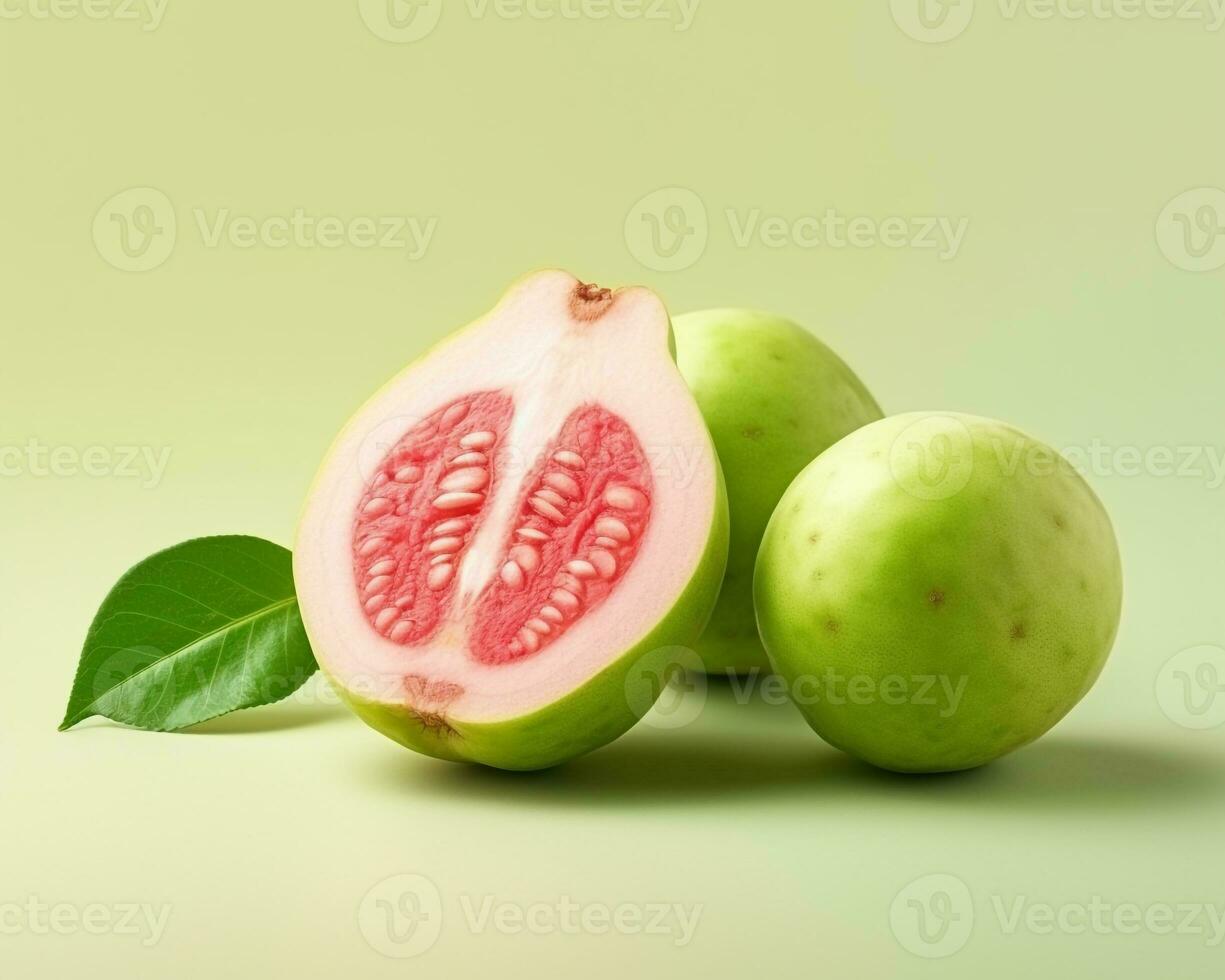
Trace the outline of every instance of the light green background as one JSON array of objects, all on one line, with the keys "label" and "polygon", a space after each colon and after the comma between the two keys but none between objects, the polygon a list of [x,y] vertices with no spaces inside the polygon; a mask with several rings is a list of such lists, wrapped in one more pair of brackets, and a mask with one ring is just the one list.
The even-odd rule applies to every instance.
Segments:
[{"label": "light green background", "polygon": [[[160,22],[37,16],[47,0],[10,0],[0,21],[0,393],[0,446],[62,447],[58,477],[20,463],[0,481],[0,903],[170,905],[166,934],[148,948],[133,936],[0,932],[0,973],[7,977],[440,976],[1220,977],[1225,951],[1203,935],[1005,931],[991,902],[1225,905],[1225,727],[1193,731],[1167,716],[1155,694],[1164,663],[1187,647],[1225,644],[1225,495],[1206,466],[1180,477],[1118,459],[1090,477],[1116,520],[1126,561],[1128,599],[1119,643],[1096,690],[1044,741],[980,773],[940,779],[898,779],[857,768],[811,735],[794,710],[712,688],[686,728],[640,727],[613,746],[551,774],[512,776],[419,759],[376,737],[337,706],[298,700],[173,737],[97,723],[56,735],[81,641],[98,602],[129,563],[198,534],[247,531],[287,543],[313,470],[338,426],[371,390],[433,340],[488,308],[514,277],[553,264],[606,284],[649,283],[677,310],[728,304],[768,307],[806,322],[858,369],[889,411],[942,407],[1006,418],[1060,447],[1224,449],[1225,269],[1194,272],[1158,216],[1186,190],[1225,186],[1225,34],[1200,21],[1026,15],[980,0],[966,31],[940,45],[913,39],[914,3],[801,4],[793,0],[704,0],[684,31],[676,0],[662,3],[670,22],[622,14],[515,18],[450,0],[434,32],[411,44],[380,39],[355,4],[170,0]],[[206,245],[194,213],[438,219],[428,251],[414,262],[400,249]],[[969,219],[955,258],[916,248],[738,245],[726,210],[799,219],[831,208],[846,216]],[[460,903],[700,904],[690,944],[659,935],[472,932]],[[954,875],[968,890],[974,926],[963,949],[940,961],[918,957],[906,923],[890,928],[895,895],[928,874]],[[360,904],[369,890],[396,874],[425,875],[441,896],[438,942],[416,959],[392,960],[376,950],[383,906]],[[115,224],[99,209],[118,192],[155,187],[171,202],[178,238],[165,264],[144,273],[113,268]],[[65,462],[89,446],[169,448],[169,468],[154,488],[126,476],[67,475]],[[657,214],[689,206],[678,270],[651,253],[639,202],[664,187]],[[1189,199],[1191,215],[1225,216],[1207,190]],[[696,198],[709,216],[704,251],[693,209]]]}]

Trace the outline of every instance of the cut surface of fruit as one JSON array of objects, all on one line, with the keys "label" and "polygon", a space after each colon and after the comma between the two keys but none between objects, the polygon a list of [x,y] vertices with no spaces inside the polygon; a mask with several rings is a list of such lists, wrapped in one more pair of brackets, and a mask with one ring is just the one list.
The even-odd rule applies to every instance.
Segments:
[{"label": "cut surface of fruit", "polygon": [[558,641],[574,624],[597,609],[619,584],[632,565],[649,525],[653,482],[646,456],[629,425],[606,409],[590,405],[571,414],[541,465],[524,482],[498,574],[477,605],[471,651],[481,663],[503,663],[534,655]]},{"label": "cut surface of fruit", "polygon": [[725,561],[727,522],[719,468],[703,420],[669,356],[669,324],[661,303],[647,290],[603,291],[560,273],[543,273],[522,281],[490,315],[445,342],[387,386],[346,428],[325,462],[302,520],[294,565],[303,614],[321,665],[363,717],[401,743],[444,758],[469,758],[512,769],[550,765],[617,737],[642,713],[642,699],[624,691],[636,666],[663,664],[669,649],[693,642],[712,609]]},{"label": "cut surface of fruit", "polygon": [[[377,633],[400,645],[415,645],[435,636],[441,626],[447,601],[453,593],[456,567],[480,522],[484,502],[495,487],[495,456],[490,451],[505,428],[513,410],[510,398],[501,392],[481,392],[454,401],[410,429],[382,462],[358,504],[354,525],[353,562],[355,580],[366,617]],[[456,432],[462,422],[466,432]]]}]

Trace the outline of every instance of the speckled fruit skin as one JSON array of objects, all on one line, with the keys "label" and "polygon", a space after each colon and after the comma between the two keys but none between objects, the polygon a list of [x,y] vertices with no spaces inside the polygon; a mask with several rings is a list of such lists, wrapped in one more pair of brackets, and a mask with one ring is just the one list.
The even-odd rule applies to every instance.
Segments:
[{"label": "speckled fruit skin", "polygon": [[769,314],[739,309],[719,309],[688,314],[674,319],[678,366],[697,400],[714,440],[726,478],[732,523],[728,569],[712,620],[697,646],[708,673],[743,672],[769,668],[753,615],[752,574],[763,532],[778,501],[795,476],[820,453],[852,431],[882,417],[881,408],[849,367],[832,351],[796,323]]},{"label": "speckled fruit skin", "polygon": [[[1102,505],[1079,474],[1052,450],[1004,423],[970,416],[919,414],[881,420],[852,434],[807,467],[786,492],[766,531],[756,569],[754,600],[768,655],[812,727],[829,743],[877,766],[903,772],[953,771],[981,766],[1043,735],[1086,694],[1102,669],[1115,638],[1121,610],[1122,574],[1115,535]],[[921,692],[929,676],[948,684]],[[943,693],[965,681],[960,700]],[[861,678],[853,704],[849,696],[851,678]]]}]

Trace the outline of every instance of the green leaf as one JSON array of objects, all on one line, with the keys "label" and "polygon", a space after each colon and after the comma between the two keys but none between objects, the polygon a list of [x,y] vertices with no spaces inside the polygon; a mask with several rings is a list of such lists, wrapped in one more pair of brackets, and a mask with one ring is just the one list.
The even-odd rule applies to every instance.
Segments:
[{"label": "green leaf", "polygon": [[175,731],[239,709],[277,702],[292,694],[318,669],[302,623],[293,582],[291,553],[282,547],[254,537],[228,536],[193,540],[154,555],[127,572],[101,605],[87,636],[61,731],[97,714],[145,730]]}]

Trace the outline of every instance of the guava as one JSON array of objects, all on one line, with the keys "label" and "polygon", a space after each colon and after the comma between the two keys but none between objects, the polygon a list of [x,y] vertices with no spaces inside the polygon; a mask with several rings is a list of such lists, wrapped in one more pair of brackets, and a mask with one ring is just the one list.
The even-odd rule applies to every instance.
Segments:
[{"label": "guava", "polygon": [[846,437],[807,467],[785,493],[765,533],[755,573],[755,602],[763,641],[773,664],[809,723],[828,743],[876,766],[902,772],[954,771],[981,766],[1043,735],[1078,703],[1099,676],[1116,636],[1122,604],[1122,573],[1116,538],[1104,508],[1080,474],[1056,451],[1002,422],[959,414],[909,414],[878,421]]},{"label": "guava", "polygon": [[708,672],[719,673],[769,669],[754,618],[752,587],[754,565],[764,529],[779,499],[797,474],[820,453],[852,431],[883,416],[879,406],[854,372],[829,348],[800,326],[781,317],[748,310],[720,309],[682,315],[674,320],[679,368],[695,396],[713,436],[727,483],[732,522],[727,575],[712,619],[696,648]]},{"label": "guava", "polygon": [[647,711],[705,624],[716,599],[726,559],[728,520],[721,473],[705,424],[672,359],[669,320],[661,302],[646,289],[603,290],[560,272],[543,272],[519,282],[490,314],[439,345],[389,383],[344,428],[322,466],[301,521],[295,554],[295,576],[303,618],[318,660],[342,696],[369,725],[405,746],[436,757],[519,770],[549,767],[614,740]]}]

